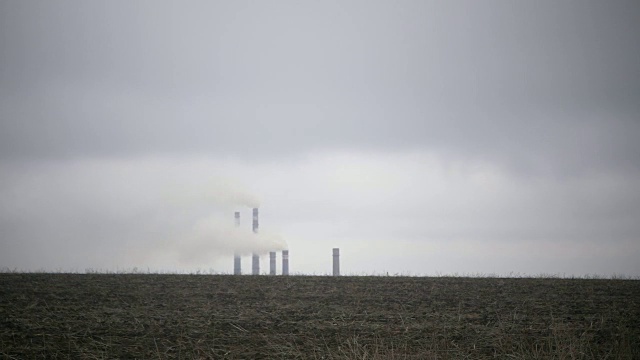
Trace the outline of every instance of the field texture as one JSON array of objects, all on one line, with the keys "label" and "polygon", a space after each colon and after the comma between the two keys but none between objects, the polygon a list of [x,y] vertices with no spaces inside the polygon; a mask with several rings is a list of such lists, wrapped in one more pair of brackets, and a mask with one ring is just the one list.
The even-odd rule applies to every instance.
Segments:
[{"label": "field texture", "polygon": [[168,358],[191,359],[214,358],[411,359],[510,358],[579,359],[640,359],[640,280],[441,278],[396,277],[322,277],[300,276],[280,277],[258,276],[127,274],[8,274],[0,274],[0,359],[163,359]]}]

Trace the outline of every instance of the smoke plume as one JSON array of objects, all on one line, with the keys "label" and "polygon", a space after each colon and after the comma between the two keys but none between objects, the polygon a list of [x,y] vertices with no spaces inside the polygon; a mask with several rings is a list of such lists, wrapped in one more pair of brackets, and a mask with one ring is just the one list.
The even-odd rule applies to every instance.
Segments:
[{"label": "smoke plume", "polygon": [[[175,223],[169,234],[159,246],[154,247],[154,254],[176,259],[183,265],[207,262],[215,258],[237,255],[261,254],[286,249],[288,244],[278,235],[262,227],[258,233],[253,233],[251,227],[251,208],[258,207],[260,203],[257,197],[236,182],[220,178],[215,178],[199,184],[183,184],[179,187],[173,187],[168,195],[173,205],[166,215],[180,213],[181,221]],[[233,210],[240,210],[244,214],[243,219],[249,219],[240,227],[235,227],[233,217]]]},{"label": "smoke plume", "polygon": [[277,234],[266,231],[254,233],[247,226],[247,229],[234,227],[231,218],[224,220],[217,216],[213,215],[197,221],[189,231],[169,241],[167,250],[176,257],[183,264],[198,263],[207,261],[217,257],[230,256],[234,254],[242,255],[257,254],[265,254],[271,251],[279,251],[287,248],[286,242]]},{"label": "smoke plume", "polygon": [[170,199],[172,203],[183,206],[187,205],[203,204],[215,206],[219,208],[245,207],[252,208],[260,206],[260,202],[258,197],[236,182],[227,179],[219,178],[212,178],[204,183],[174,185],[168,192],[166,197]]}]

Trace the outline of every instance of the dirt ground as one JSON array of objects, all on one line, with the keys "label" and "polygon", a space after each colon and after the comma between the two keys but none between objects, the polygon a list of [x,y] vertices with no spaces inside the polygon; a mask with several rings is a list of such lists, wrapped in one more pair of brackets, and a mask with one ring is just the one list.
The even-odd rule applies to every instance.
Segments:
[{"label": "dirt ground", "polygon": [[0,359],[141,359],[264,358],[287,359],[300,358],[323,359],[458,359],[462,358],[617,359],[640,359],[640,284],[639,280],[424,277],[362,277],[183,275],[147,274],[34,274],[0,273]]}]

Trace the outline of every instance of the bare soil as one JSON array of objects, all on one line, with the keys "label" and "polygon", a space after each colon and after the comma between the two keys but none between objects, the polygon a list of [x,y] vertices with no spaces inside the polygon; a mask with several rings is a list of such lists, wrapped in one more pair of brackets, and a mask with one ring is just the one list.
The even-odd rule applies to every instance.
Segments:
[{"label": "bare soil", "polygon": [[34,274],[0,273],[0,359],[163,359],[167,358],[190,359],[214,358],[219,359],[307,358],[318,359],[456,359],[462,358],[619,359],[640,359],[640,280],[576,279],[424,277],[355,277],[188,275],[142,274]]}]

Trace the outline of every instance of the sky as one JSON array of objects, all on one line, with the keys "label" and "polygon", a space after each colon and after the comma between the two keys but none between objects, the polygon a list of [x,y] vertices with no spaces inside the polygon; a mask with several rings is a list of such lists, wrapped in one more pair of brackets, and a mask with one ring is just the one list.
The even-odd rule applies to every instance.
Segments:
[{"label": "sky", "polygon": [[[340,248],[343,275],[485,275],[640,276],[640,7],[637,1],[548,0],[536,1],[384,1],[372,0],[326,1],[0,1],[0,269],[23,271],[124,271],[232,273],[234,252],[243,254],[243,273],[249,273],[251,252],[262,253],[261,272],[268,271],[267,251],[289,249],[291,274],[330,274],[333,247]],[[260,232],[251,233],[251,207],[260,207]],[[233,212],[241,211],[241,228],[234,228]]]}]

